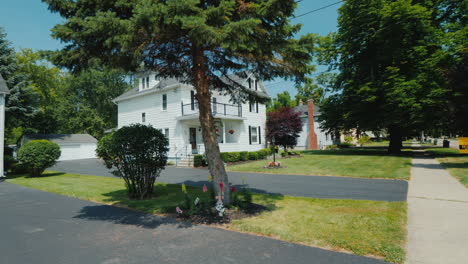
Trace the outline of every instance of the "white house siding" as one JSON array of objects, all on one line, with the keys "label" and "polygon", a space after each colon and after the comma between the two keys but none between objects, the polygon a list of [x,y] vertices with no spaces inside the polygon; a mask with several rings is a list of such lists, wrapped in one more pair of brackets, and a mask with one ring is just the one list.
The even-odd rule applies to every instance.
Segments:
[{"label": "white house siding", "polygon": [[[174,158],[176,153],[185,152],[185,148],[192,149],[189,145],[189,128],[196,128],[197,143],[201,153],[205,152],[204,151],[201,128],[198,119],[198,113],[187,120],[176,120],[182,116],[181,103],[186,104],[190,104],[191,100],[190,96],[191,86],[182,85],[181,87],[136,97],[118,102],[118,127],[138,123],[142,123],[142,113],[145,113],[146,124],[162,130],[169,128],[169,138],[170,150],[168,154],[170,158]],[[219,145],[222,152],[239,151],[253,151],[261,149],[265,147],[265,137],[266,107],[262,104],[258,104],[259,112],[249,113],[249,104],[242,104],[242,116],[246,120],[230,120],[233,119],[223,115],[224,109],[218,109],[219,114],[214,117],[223,123],[226,128],[226,142]],[[260,127],[261,142],[249,144],[249,135],[248,126]],[[219,93],[214,92],[212,96],[215,97],[218,103],[232,104],[229,96],[219,95]],[[167,99],[168,103],[167,110],[162,111],[162,93],[167,94]],[[233,135],[228,134],[228,129],[234,129],[235,131]],[[239,140],[235,143],[228,143],[235,139]],[[191,108],[184,108],[185,114]]]},{"label": "white house siding", "polygon": [[68,144],[60,144],[61,154],[60,158],[58,159],[59,161],[70,160],[87,159],[96,158],[96,143],[72,143]]},{"label": "white house siding", "polygon": [[302,150],[307,149],[308,143],[309,126],[307,117],[303,117],[301,118],[302,122],[302,131],[299,135],[295,149]]},{"label": "white house siding", "polygon": [[[317,136],[317,142],[319,149],[324,149],[326,146],[335,144],[333,143],[332,137],[320,128],[320,123],[316,122],[314,122],[314,130]],[[303,123],[303,129],[297,141],[297,145],[296,145],[295,149],[302,150],[307,149],[308,145],[309,126],[307,117],[302,117]]]}]

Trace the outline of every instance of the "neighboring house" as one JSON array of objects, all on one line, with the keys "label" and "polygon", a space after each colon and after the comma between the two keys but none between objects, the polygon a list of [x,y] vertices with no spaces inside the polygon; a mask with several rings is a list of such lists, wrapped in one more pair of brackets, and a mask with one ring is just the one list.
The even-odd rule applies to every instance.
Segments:
[{"label": "neighboring house", "polygon": [[4,144],[5,112],[5,98],[9,92],[6,82],[0,74],[0,150],[1,148],[0,157],[0,178],[5,176],[4,175]]},{"label": "neighboring house", "polygon": [[297,149],[309,149],[311,150],[324,149],[326,146],[336,144],[336,140],[329,134],[322,130],[318,121],[318,116],[320,116],[320,108],[314,104],[313,99],[308,100],[307,105],[303,105],[300,101],[300,105],[295,107],[294,110],[301,113],[301,118],[303,121],[303,130],[300,134],[296,148]]},{"label": "neighboring house", "polygon": [[60,147],[61,151],[61,155],[58,161],[68,160],[72,160],[87,159],[96,158],[96,152],[97,140],[89,134],[27,134],[22,136],[18,143],[18,150],[20,146],[31,140],[48,140],[52,142],[57,143]]},{"label": "neighboring house", "polygon": [[[154,72],[145,72],[137,75],[138,85],[131,90],[112,100],[118,105],[118,128],[128,125],[138,123],[152,126],[162,131],[169,138],[169,159],[173,159],[177,162],[181,159],[187,159],[193,154],[204,154],[202,131],[199,121],[198,103],[195,97],[196,91],[192,85],[182,83],[174,79],[159,79]],[[266,108],[264,104],[250,102],[235,104],[231,101],[231,96],[224,93],[212,90],[212,111],[218,136],[218,140],[221,152],[244,151],[253,151],[265,148],[265,138]],[[234,75],[229,78],[260,94],[267,96],[266,90],[262,81],[256,79],[251,73],[244,79]]]}]

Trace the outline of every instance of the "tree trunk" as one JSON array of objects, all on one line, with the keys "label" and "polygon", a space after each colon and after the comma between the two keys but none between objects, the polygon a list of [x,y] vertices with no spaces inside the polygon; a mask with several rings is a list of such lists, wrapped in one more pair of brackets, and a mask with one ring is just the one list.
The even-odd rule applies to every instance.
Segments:
[{"label": "tree trunk", "polygon": [[396,125],[393,125],[389,127],[390,141],[388,152],[392,154],[398,154],[401,152],[402,144],[402,134],[401,127],[400,127]]},{"label": "tree trunk", "polygon": [[224,190],[222,190],[224,197],[224,204],[231,204],[231,196],[228,178],[221,156],[214,125],[214,119],[212,115],[211,102],[211,94],[209,88],[209,80],[207,76],[207,70],[206,59],[202,49],[197,47],[195,44],[192,48],[193,56],[193,67],[192,72],[195,83],[196,93],[196,97],[199,107],[199,119],[202,129],[202,133],[204,141],[205,151],[208,163],[208,168],[213,180],[213,187],[217,195],[221,192],[219,183],[224,182]]}]

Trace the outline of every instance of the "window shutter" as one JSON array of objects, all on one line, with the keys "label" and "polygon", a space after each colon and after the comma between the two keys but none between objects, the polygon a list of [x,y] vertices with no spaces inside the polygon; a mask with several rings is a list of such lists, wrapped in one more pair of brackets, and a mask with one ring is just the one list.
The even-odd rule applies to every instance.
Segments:
[{"label": "window shutter", "polygon": [[249,135],[249,144],[252,145],[251,129],[251,126],[248,127]]},{"label": "window shutter", "polygon": [[261,143],[261,128],[262,127],[258,126],[258,141],[260,145]]},{"label": "window shutter", "polygon": [[253,109],[252,108],[252,102],[249,102],[249,110],[251,113]]},{"label": "window shutter", "polygon": [[257,101],[256,103],[256,113],[258,113],[259,112],[258,103]]},{"label": "window shutter", "polygon": [[191,90],[191,110],[193,111],[195,108],[195,95],[193,90]]}]

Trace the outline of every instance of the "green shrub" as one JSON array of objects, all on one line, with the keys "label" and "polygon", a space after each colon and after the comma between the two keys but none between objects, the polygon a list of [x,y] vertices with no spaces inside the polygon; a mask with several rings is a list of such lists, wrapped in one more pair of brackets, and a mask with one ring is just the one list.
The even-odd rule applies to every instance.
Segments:
[{"label": "green shrub", "polygon": [[245,187],[233,193],[232,192],[233,200],[232,202],[234,206],[237,206],[241,208],[248,207],[252,202],[252,191],[247,187]]},{"label": "green shrub", "polygon": [[9,155],[5,155],[4,158],[4,169],[5,171],[9,171],[13,165],[17,163],[16,159]]},{"label": "green shrub", "polygon": [[30,176],[37,177],[41,175],[44,171],[47,168],[54,165],[60,156],[61,152],[59,145],[55,143],[51,142],[47,140],[33,140],[28,142],[21,147],[18,152],[18,160],[25,165],[29,172]]},{"label": "green shrub", "polygon": [[193,156],[194,160],[194,167],[199,167],[203,166],[203,155],[197,154],[199,155],[195,155]]},{"label": "green shrub", "polygon": [[97,151],[99,157],[104,159],[108,165],[116,169],[111,173],[124,179],[129,198],[134,199],[146,199],[152,196],[156,179],[167,163],[168,141],[162,132],[152,127],[138,124],[128,126],[124,126],[112,134],[108,137],[103,137],[99,151]]},{"label": "green shrub", "polygon": [[240,152],[222,152],[221,155],[222,160],[226,163],[229,162],[236,162],[240,161]]},{"label": "green shrub", "polygon": [[348,148],[354,146],[354,144],[346,142],[342,143],[337,146],[340,148]]},{"label": "green shrub", "polygon": [[345,138],[344,136],[345,143],[352,143],[353,139],[353,137],[351,136],[346,136]]},{"label": "green shrub", "polygon": [[10,169],[12,174],[15,175],[24,174],[28,172],[28,169],[25,164],[21,163],[16,163],[12,164]]},{"label": "green shrub", "polygon": [[337,150],[338,148],[338,146],[336,145],[327,145],[325,149],[328,150]]},{"label": "green shrub", "polygon": [[358,139],[358,144],[362,146],[371,142],[371,138],[368,136],[363,136]]},{"label": "green shrub", "polygon": [[247,151],[243,151],[239,153],[240,155],[240,161],[247,161],[249,158],[249,153]]},{"label": "green shrub", "polygon": [[258,160],[258,153],[256,152],[249,152],[249,160]]},{"label": "green shrub", "polygon": [[96,151],[96,155],[102,159],[103,159],[107,168],[110,169],[112,168],[112,162],[110,162],[112,158],[111,156],[113,156],[108,151],[111,149],[112,139],[115,132],[111,132],[111,133],[105,135],[98,141]]},{"label": "green shrub", "polygon": [[229,153],[227,152],[221,152],[221,159],[224,160],[222,161],[226,163],[229,162]]},{"label": "green shrub", "polygon": [[289,153],[287,152],[281,152],[281,156],[283,157],[287,157]]},{"label": "green shrub", "polygon": [[258,158],[261,159],[265,159],[267,156],[268,155],[266,150],[262,149],[263,150],[259,150],[257,151],[258,155]]}]

